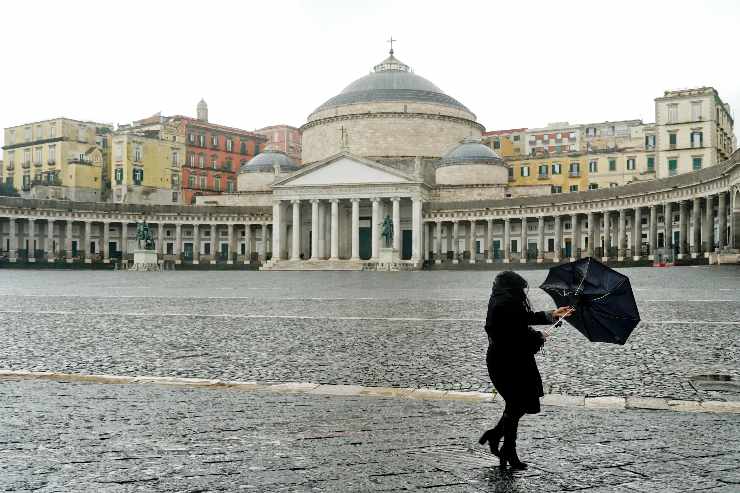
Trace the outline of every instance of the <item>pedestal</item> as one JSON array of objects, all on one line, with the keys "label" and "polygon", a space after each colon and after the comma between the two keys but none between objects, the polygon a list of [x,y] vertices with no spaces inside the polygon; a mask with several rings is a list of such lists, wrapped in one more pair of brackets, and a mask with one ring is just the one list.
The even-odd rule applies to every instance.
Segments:
[{"label": "pedestal", "polygon": [[382,247],[379,249],[378,260],[379,263],[389,263],[396,262],[400,260],[397,250],[395,250],[391,247]]},{"label": "pedestal", "polygon": [[156,251],[152,250],[134,250],[134,259],[133,264],[128,270],[136,271],[151,272],[160,270]]}]

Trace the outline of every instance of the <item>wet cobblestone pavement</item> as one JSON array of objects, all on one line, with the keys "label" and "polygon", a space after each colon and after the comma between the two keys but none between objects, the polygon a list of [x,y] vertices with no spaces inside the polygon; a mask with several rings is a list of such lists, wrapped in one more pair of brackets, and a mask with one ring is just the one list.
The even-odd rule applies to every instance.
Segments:
[{"label": "wet cobblestone pavement", "polygon": [[422,490],[437,492],[549,492],[553,491],[620,492],[678,492],[682,491],[737,492],[740,487],[740,422],[737,415],[651,411],[609,411],[544,407],[542,414],[524,417],[520,426],[519,455],[530,463],[530,469],[519,474],[500,470],[490,454],[476,442],[480,432],[490,426],[501,411],[501,404],[451,401],[420,401],[391,398],[300,395],[149,385],[109,385],[21,380],[0,381],[0,491],[76,492],[245,491],[331,492]]},{"label": "wet cobblestone pavement", "polygon": [[[61,271],[3,271],[0,282],[0,337],[5,343],[0,358],[0,368],[131,375],[168,375],[268,382],[290,381],[484,391],[490,389],[484,361],[486,338],[481,325],[494,272],[346,273],[173,272],[144,275],[136,273]],[[640,396],[700,400],[737,400],[740,375],[740,268],[730,266],[662,269],[646,268],[628,269],[643,321],[625,346],[591,344],[571,327],[560,328],[538,360],[547,392],[594,396],[609,395]],[[530,297],[536,309],[552,309],[552,301],[536,287],[546,276],[545,271],[523,271],[531,286]],[[723,375],[734,380],[732,387],[698,386],[691,379],[703,375]]]}]

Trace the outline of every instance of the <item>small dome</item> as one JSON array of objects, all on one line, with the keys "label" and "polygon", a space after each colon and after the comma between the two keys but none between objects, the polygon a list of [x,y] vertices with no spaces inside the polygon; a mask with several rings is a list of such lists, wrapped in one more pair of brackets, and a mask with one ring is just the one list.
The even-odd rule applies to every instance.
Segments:
[{"label": "small dome", "polygon": [[254,157],[240,168],[239,173],[266,173],[264,172],[274,173],[275,165],[279,166],[279,173],[290,173],[300,169],[292,159],[283,152],[275,150],[266,150]]},{"label": "small dome", "polygon": [[503,160],[495,151],[481,143],[480,139],[469,137],[442,157],[442,160],[438,167],[459,165],[474,164],[495,165],[506,166]]}]

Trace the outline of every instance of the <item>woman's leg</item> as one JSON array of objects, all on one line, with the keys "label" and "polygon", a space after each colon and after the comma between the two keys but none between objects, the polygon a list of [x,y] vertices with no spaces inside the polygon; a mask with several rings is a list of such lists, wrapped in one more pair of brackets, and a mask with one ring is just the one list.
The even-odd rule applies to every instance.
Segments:
[{"label": "woman's leg", "polygon": [[503,413],[495,427],[486,431],[478,441],[482,445],[488,442],[492,454],[499,457],[499,444],[504,434],[504,425],[505,413]]},{"label": "woman's leg", "polygon": [[527,465],[519,460],[516,451],[516,443],[519,421],[525,413],[523,409],[507,403],[502,419],[504,420],[503,431],[504,444],[500,452],[501,464],[505,465],[508,461],[514,469],[526,469]]}]

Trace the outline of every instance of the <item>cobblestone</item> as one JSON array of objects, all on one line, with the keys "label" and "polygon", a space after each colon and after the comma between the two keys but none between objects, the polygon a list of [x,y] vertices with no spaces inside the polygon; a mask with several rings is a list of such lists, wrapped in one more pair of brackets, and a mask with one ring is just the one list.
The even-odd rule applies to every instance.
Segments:
[{"label": "cobblestone", "polygon": [[736,491],[740,486],[740,422],[735,415],[682,413],[666,411],[626,411],[577,409],[545,406],[541,415],[524,417],[520,429],[519,453],[530,462],[530,469],[521,473],[502,472],[477,440],[481,431],[491,426],[501,409],[501,404],[452,401],[241,391],[222,387],[211,389],[183,386],[98,384],[33,380],[3,380],[0,384],[0,491],[78,492],[191,491],[356,491],[427,490],[439,492],[539,492],[583,490],[587,492]]}]

